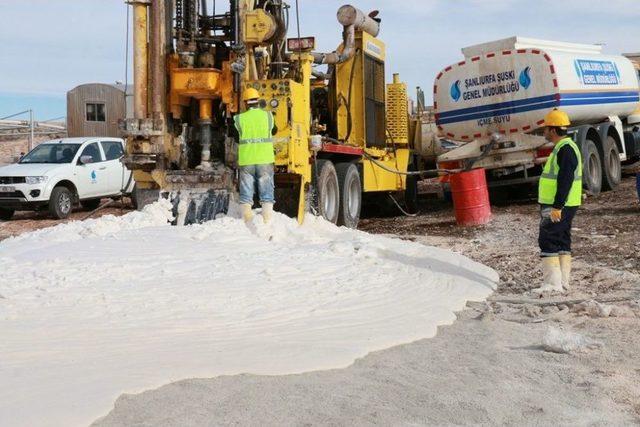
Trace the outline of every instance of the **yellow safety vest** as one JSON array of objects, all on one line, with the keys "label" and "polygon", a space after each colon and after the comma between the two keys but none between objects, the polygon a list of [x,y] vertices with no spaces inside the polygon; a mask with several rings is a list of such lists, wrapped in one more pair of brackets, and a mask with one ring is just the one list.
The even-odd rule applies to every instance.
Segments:
[{"label": "yellow safety vest", "polygon": [[553,205],[554,203],[557,190],[557,179],[559,170],[559,166],[557,160],[557,154],[562,147],[569,145],[574,151],[578,160],[578,164],[574,173],[574,180],[566,201],[565,206],[570,207],[580,206],[582,202],[582,160],[579,148],[571,138],[567,137],[557,143],[546,162],[541,176],[539,181],[538,192],[538,201],[540,204]]},{"label": "yellow safety vest", "polygon": [[235,126],[239,133],[238,166],[267,164],[274,163],[275,159],[272,134],[272,130],[274,126],[273,116],[270,112],[257,108],[252,108],[242,113],[234,116],[234,120]]}]

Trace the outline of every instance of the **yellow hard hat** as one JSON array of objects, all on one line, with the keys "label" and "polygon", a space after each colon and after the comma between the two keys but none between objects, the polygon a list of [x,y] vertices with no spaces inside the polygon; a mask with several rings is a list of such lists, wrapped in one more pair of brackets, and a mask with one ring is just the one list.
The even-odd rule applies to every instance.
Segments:
[{"label": "yellow hard hat", "polygon": [[557,109],[559,108],[555,108],[549,112],[544,118],[544,126],[557,127],[565,127],[570,126],[570,121],[568,115],[564,111]]},{"label": "yellow hard hat", "polygon": [[243,100],[246,101],[255,100],[259,99],[260,95],[259,93],[256,89],[252,88],[247,88],[243,93]]}]

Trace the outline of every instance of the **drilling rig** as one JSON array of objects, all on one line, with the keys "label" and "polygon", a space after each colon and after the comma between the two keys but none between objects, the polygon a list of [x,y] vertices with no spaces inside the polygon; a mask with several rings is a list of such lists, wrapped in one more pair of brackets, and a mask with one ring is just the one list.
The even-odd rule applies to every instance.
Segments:
[{"label": "drilling rig", "polygon": [[[276,209],[301,220],[309,210],[336,224],[356,227],[360,216],[364,194],[380,195],[412,193],[415,187],[405,173],[412,162],[409,137],[409,121],[406,85],[395,75],[392,83],[385,85],[385,45],[378,37],[380,22],[377,11],[367,14],[350,5],[341,6],[336,15],[342,28],[342,41],[334,52],[315,52],[315,38],[299,36],[287,39],[291,8],[284,0],[130,0],[133,10],[134,117],[121,122],[127,142],[127,154],[122,161],[134,172],[139,206],[156,199],[160,193],[173,202],[178,225],[203,222],[227,211],[237,180],[237,133],[233,125],[233,116],[243,110],[240,95],[245,88],[255,88],[261,95],[261,107],[273,113],[277,131],[274,137],[276,197]],[[326,71],[318,71],[320,65],[326,65]]]}]

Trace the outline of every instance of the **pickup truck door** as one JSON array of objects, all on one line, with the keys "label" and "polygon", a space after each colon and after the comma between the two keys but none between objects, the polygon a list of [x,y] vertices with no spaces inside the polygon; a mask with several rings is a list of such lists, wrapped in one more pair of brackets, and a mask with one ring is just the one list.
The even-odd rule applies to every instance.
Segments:
[{"label": "pickup truck door", "polygon": [[108,194],[111,195],[119,194],[127,181],[131,172],[124,167],[124,165],[119,161],[124,154],[124,147],[120,141],[100,141],[105,157],[106,172],[108,176],[108,186],[109,184]]},{"label": "pickup truck door", "polygon": [[[99,197],[107,194],[109,188],[108,181],[107,167],[98,142],[92,142],[84,147],[81,151],[74,170],[75,181],[80,199]],[[83,164],[79,161],[83,156],[91,156],[92,162],[87,164]]]}]

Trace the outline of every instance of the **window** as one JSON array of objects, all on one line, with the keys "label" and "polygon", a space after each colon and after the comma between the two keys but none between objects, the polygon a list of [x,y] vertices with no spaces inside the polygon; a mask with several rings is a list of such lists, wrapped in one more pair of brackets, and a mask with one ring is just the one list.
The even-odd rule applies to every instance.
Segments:
[{"label": "window", "polygon": [[53,163],[57,164],[66,163],[70,163],[73,159],[81,144],[50,143],[52,144],[41,144],[35,148],[21,159],[19,163]]},{"label": "window", "polygon": [[102,141],[101,144],[107,161],[120,159],[124,155],[122,144],[116,141]]},{"label": "window", "polygon": [[80,156],[81,159],[84,156],[91,156],[92,160],[92,164],[93,163],[101,162],[102,160],[98,144],[94,142],[86,146],[82,152]]},{"label": "window", "polygon": [[105,111],[105,103],[86,103],[86,120],[92,122],[106,122]]}]

